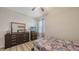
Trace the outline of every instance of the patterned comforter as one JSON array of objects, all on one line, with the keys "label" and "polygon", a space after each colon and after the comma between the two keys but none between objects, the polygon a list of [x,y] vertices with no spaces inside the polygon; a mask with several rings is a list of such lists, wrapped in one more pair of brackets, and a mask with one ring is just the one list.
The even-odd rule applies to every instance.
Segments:
[{"label": "patterned comforter", "polygon": [[54,39],[55,38],[49,39],[47,40],[42,38],[42,39],[35,40],[34,43],[34,49],[36,50],[37,49],[39,51],[79,51],[79,40],[74,40],[76,41],[71,40],[73,41],[66,40]]}]

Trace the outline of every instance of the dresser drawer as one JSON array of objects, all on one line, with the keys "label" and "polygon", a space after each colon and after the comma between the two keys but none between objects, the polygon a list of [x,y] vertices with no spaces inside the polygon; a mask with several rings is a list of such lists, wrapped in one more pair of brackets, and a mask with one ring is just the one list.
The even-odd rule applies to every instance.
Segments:
[{"label": "dresser drawer", "polygon": [[12,39],[16,39],[18,37],[16,35],[12,35],[11,37]]},{"label": "dresser drawer", "polygon": [[26,33],[20,33],[16,32],[18,33],[6,34],[5,37],[5,48],[6,48],[20,44],[24,43],[29,41],[29,33],[28,32]]},{"label": "dresser drawer", "polygon": [[11,46],[17,45],[17,42],[13,42],[12,41]]},{"label": "dresser drawer", "polygon": [[10,36],[14,37],[18,35],[13,34]]},{"label": "dresser drawer", "polygon": [[26,42],[26,40],[23,40],[23,42]]},{"label": "dresser drawer", "polygon": [[12,39],[16,39],[18,37],[12,37]]},{"label": "dresser drawer", "polygon": [[10,40],[13,42],[17,40],[15,39]]}]

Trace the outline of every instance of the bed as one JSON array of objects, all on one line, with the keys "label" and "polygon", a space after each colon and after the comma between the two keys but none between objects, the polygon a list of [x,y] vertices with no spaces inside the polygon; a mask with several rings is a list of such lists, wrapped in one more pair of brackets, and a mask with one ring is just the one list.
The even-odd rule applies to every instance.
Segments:
[{"label": "bed", "polygon": [[33,50],[36,51],[79,51],[79,40],[71,40],[73,41],[67,40],[55,39],[56,38],[47,39],[42,38],[38,39],[34,41],[34,45]]}]

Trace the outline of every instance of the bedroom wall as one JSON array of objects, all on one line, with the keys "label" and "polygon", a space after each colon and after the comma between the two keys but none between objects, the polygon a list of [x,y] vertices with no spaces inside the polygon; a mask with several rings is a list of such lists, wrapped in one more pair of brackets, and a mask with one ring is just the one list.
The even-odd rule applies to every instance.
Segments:
[{"label": "bedroom wall", "polygon": [[16,22],[25,23],[26,25],[26,29],[29,29],[30,26],[36,26],[35,20],[32,18],[25,15],[21,14],[17,12],[15,12],[11,10],[4,8],[0,8],[0,48],[4,47],[4,36],[7,31],[10,30],[10,22]]},{"label": "bedroom wall", "polygon": [[[79,41],[79,8],[74,7],[76,8],[72,8],[68,7],[70,8],[66,7],[66,8],[61,7],[57,8],[53,7],[55,8],[51,8],[51,9],[48,13],[47,17],[45,19],[46,24],[45,25],[45,32],[46,38],[53,37],[60,39],[69,40],[74,40],[78,39]],[[50,8],[49,7],[49,9],[50,9]]]}]

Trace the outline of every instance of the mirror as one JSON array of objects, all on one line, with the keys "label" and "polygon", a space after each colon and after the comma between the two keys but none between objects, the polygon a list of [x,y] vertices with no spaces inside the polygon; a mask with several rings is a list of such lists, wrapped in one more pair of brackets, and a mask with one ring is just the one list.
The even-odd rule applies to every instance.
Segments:
[{"label": "mirror", "polygon": [[23,23],[11,22],[11,33],[20,32],[25,32],[25,27],[26,27],[24,23]]}]

